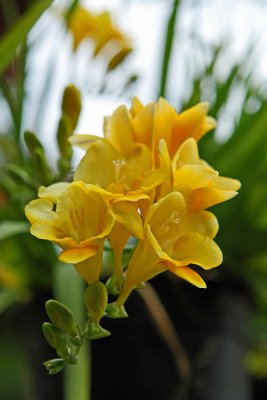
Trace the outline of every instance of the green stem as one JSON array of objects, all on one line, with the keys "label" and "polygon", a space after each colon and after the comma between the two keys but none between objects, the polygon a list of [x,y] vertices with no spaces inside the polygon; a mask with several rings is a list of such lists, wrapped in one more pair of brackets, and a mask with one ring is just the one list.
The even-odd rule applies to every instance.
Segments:
[{"label": "green stem", "polygon": [[166,89],[168,74],[169,67],[171,56],[174,38],[176,19],[180,3],[180,0],[174,0],[173,4],[173,8],[168,22],[165,43],[164,52],[162,65],[161,72],[160,87],[160,91],[159,95],[165,97],[166,95]]},{"label": "green stem", "polygon": [[[77,322],[81,328],[83,328],[86,320],[85,313],[85,308],[83,301],[84,283],[80,276],[72,266],[60,263],[56,265],[54,273],[54,290],[56,299],[68,307],[72,312]],[[77,365],[66,365],[64,369],[64,400],[71,400],[75,399],[84,400],[91,400],[91,367],[90,344],[88,340],[84,339],[83,344],[80,350]]]}]

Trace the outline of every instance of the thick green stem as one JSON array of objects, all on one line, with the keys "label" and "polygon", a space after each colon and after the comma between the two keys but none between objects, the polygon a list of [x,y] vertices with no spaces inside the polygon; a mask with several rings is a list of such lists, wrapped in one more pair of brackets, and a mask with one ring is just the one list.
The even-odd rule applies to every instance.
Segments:
[{"label": "thick green stem", "polygon": [[180,3],[180,0],[174,0],[173,3],[173,8],[168,22],[166,34],[165,44],[162,64],[161,71],[160,88],[159,95],[165,97],[166,95],[166,90],[168,74],[169,67],[171,56],[173,43],[174,39],[176,19]]},{"label": "thick green stem", "polygon": [[[85,313],[85,308],[83,301],[84,283],[80,276],[72,266],[59,263],[56,267],[54,273],[54,290],[56,299],[68,307],[72,312],[77,322],[82,329],[84,328],[86,318]],[[82,346],[79,355],[77,365],[67,365],[64,369],[64,400],[71,400],[75,399],[84,400],[91,400],[91,367],[90,346],[90,342],[85,339]]]}]

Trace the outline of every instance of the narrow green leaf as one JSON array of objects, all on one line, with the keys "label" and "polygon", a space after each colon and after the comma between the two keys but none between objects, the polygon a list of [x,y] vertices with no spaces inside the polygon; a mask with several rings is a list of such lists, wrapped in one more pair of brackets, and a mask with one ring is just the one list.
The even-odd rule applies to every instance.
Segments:
[{"label": "narrow green leaf", "polygon": [[18,46],[25,41],[28,33],[32,27],[45,10],[52,4],[52,0],[41,0],[34,3],[27,13],[17,20],[16,24],[9,30],[3,38],[0,43],[0,74],[2,73],[12,60],[16,53]]},{"label": "narrow green leaf", "polygon": [[174,0],[173,3],[173,7],[168,23],[166,35],[164,51],[163,60],[161,71],[160,93],[160,96],[166,96],[166,88],[168,76],[169,65],[170,63],[173,44],[174,37],[175,33],[175,28],[177,15],[180,3],[180,0]]},{"label": "narrow green leaf", "polygon": [[5,221],[1,223],[0,224],[0,240],[2,240],[15,235],[17,234],[24,233],[29,231],[29,224],[25,222],[21,221]]}]

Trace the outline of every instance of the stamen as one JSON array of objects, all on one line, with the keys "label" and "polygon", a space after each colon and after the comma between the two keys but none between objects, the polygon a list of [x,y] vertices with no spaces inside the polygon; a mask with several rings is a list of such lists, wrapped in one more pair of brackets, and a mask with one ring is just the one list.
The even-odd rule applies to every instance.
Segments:
[{"label": "stamen", "polygon": [[164,223],[164,224],[159,227],[156,231],[156,235],[159,237],[165,235],[170,229],[170,228],[169,224],[173,223],[175,224],[179,224],[181,219],[177,216],[179,215],[177,211],[173,211],[170,216]]},{"label": "stamen", "polygon": [[120,171],[122,167],[126,164],[126,161],[121,159],[116,159],[112,161],[115,169],[115,176],[116,184],[119,184],[120,180]]}]

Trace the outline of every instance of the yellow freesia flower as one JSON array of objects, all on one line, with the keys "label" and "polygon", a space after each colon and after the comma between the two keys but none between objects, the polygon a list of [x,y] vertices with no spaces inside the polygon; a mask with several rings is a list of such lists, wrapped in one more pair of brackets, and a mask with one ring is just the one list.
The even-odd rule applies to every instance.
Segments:
[{"label": "yellow freesia flower", "polygon": [[[194,137],[197,141],[207,132],[216,126],[215,120],[207,115],[208,107],[208,103],[200,103],[193,107],[179,114],[176,111],[165,99],[161,98],[155,103],[151,103],[145,106],[135,97],[132,101],[132,106],[129,111],[124,107],[120,107],[108,118],[105,131],[105,137],[119,150],[123,153],[133,143],[141,143],[147,145],[152,151],[157,166],[159,162],[158,146],[160,139],[165,139],[169,153],[172,158],[181,144],[189,137]],[[128,140],[128,144],[124,143],[125,134]]]},{"label": "yellow freesia flower", "polygon": [[[102,257],[104,241],[111,231],[115,223],[115,217],[105,201],[96,193],[87,188],[83,182],[75,182],[70,184],[63,190],[64,185],[61,185],[62,192],[60,193],[59,186],[54,185],[54,194],[52,189],[48,189],[48,195],[58,202],[54,208],[54,202],[45,197],[45,189],[40,190],[43,194],[43,198],[34,200],[26,206],[25,211],[27,217],[31,223],[31,233],[38,238],[49,240],[61,247],[63,251],[58,255],[60,260],[67,263],[73,263],[80,274],[89,283],[98,279],[102,266]],[[56,199],[56,191],[59,195]]]},{"label": "yellow freesia flower", "polygon": [[183,142],[172,159],[169,154],[166,142],[162,139],[159,146],[160,150],[160,162],[163,170],[168,171],[167,177],[161,186],[158,191],[158,198],[162,197],[174,190],[182,193],[186,199],[188,206],[190,210],[199,210],[207,208],[232,198],[237,195],[237,191],[241,186],[239,181],[234,179],[219,176],[219,173],[210,166],[204,161],[199,158],[197,142],[194,138],[189,138]]},{"label": "yellow freesia flower", "polygon": [[71,14],[68,23],[68,28],[73,36],[73,49],[76,50],[82,41],[87,38],[90,38],[94,44],[94,57],[108,44],[113,44],[113,51],[109,50],[112,58],[109,61],[108,69],[112,69],[122,62],[127,55],[132,51],[130,40],[113,24],[109,13],[105,12],[98,14],[93,13],[82,7],[77,6]]},{"label": "yellow freesia flower", "polygon": [[116,218],[116,224],[108,237],[113,249],[115,261],[115,267],[114,272],[116,276],[117,287],[122,280],[121,259],[124,247],[127,241],[131,235],[141,240],[144,236],[143,227],[143,221],[139,211],[144,215],[151,202],[151,199],[154,188],[162,182],[164,177],[160,170],[152,170],[152,159],[150,150],[145,145],[135,145],[128,154],[127,160],[106,140],[98,140],[89,144],[87,151],[77,168],[74,174],[74,180],[82,181],[88,184],[96,185],[94,190],[106,190],[110,195],[110,204],[113,212]]},{"label": "yellow freesia flower", "polygon": [[200,266],[205,269],[213,268],[222,263],[222,253],[216,243],[212,240],[217,232],[218,226],[216,218],[212,213],[205,211],[201,211],[189,214],[186,202],[181,193],[177,192],[172,192],[158,202],[151,206],[146,218],[145,225],[145,236],[143,240],[140,240],[129,263],[123,288],[120,295],[117,300],[118,306],[122,306],[133,289],[140,283],[147,280],[164,271],[168,270],[198,287],[202,288],[206,286],[202,278],[192,269],[187,265],[195,264]]}]

